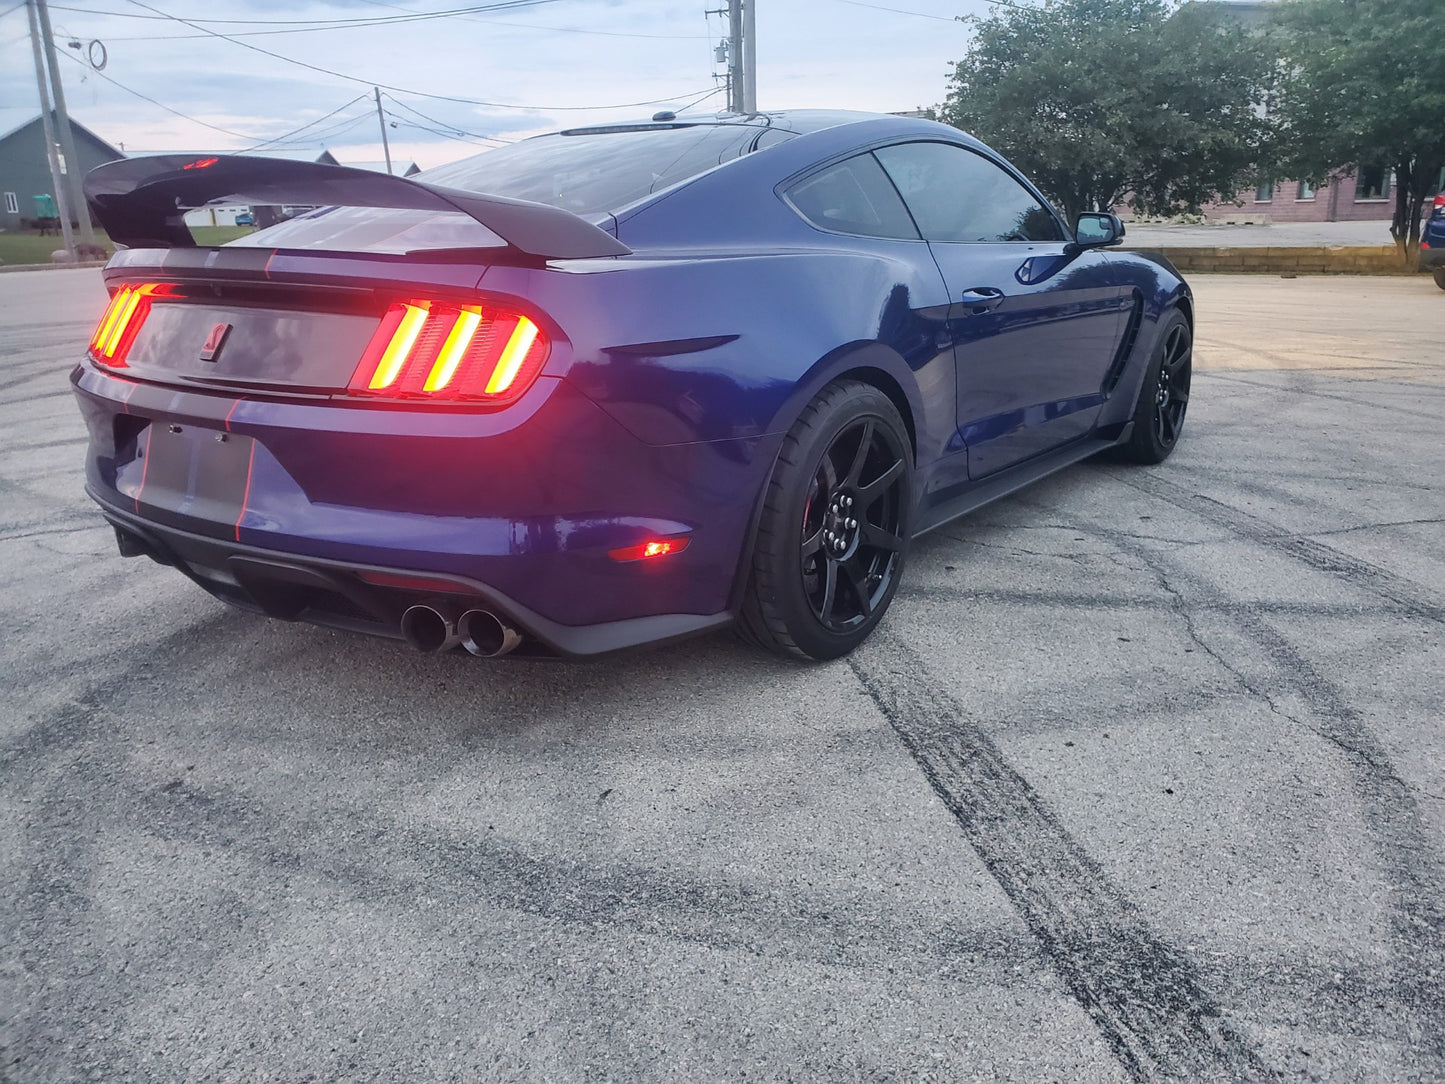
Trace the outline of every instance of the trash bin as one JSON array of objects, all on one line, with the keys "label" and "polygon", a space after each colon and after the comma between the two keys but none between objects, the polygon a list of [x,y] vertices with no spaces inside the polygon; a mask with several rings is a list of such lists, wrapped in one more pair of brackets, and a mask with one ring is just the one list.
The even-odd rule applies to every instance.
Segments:
[{"label": "trash bin", "polygon": [[59,234],[59,216],[55,201],[52,195],[48,193],[33,195],[36,217],[40,235]]}]

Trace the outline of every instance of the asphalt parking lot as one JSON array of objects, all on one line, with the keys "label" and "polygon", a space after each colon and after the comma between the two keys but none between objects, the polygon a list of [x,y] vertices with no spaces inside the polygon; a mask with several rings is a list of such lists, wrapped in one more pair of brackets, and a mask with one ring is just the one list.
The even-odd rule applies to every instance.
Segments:
[{"label": "asphalt parking lot", "polygon": [[104,302],[98,271],[0,274],[0,1080],[457,1079],[1442,1080],[1445,1060],[1445,296],[1427,279],[1199,277],[1195,390],[1181,450],[1158,469],[1086,463],[920,540],[882,633],[848,662],[787,666],[720,636],[604,662],[576,665],[421,657],[401,645],[229,612],[170,569],[122,558],[82,492],[83,431],[65,380]]}]

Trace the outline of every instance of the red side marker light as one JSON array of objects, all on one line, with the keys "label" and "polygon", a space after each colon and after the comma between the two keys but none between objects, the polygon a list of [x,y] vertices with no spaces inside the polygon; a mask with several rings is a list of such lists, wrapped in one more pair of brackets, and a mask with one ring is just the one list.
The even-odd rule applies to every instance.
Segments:
[{"label": "red side marker light", "polygon": [[690,543],[690,536],[676,536],[668,538],[651,540],[639,545],[610,550],[608,556],[616,562],[630,562],[644,560],[671,555],[685,550]]}]

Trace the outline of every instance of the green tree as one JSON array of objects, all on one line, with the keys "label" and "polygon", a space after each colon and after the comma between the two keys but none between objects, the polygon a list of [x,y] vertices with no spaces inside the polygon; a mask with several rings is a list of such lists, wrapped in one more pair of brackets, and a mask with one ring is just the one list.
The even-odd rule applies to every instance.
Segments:
[{"label": "green tree", "polygon": [[1263,106],[1275,70],[1269,36],[1251,33],[1215,4],[1189,4],[1177,9],[1168,0],[1048,0],[1040,6],[1003,6],[976,22],[976,34],[965,57],[957,62],[939,118],[973,134],[1008,157],[1062,207],[1071,222],[1081,211],[1106,210],[1125,200],[1139,212],[1164,214],[1195,209],[1212,198],[1233,199],[1242,183],[1252,184],[1268,129]]},{"label": "green tree", "polygon": [[1319,180],[1340,170],[1368,165],[1389,165],[1395,172],[1395,206],[1390,231],[1408,267],[1414,265],[1418,255],[1422,203],[1433,194],[1445,164],[1445,0],[1289,0],[1278,7],[1277,21],[1284,31],[1282,42],[1286,58],[1282,71],[1278,116],[1283,122],[1279,160],[1281,171]]}]

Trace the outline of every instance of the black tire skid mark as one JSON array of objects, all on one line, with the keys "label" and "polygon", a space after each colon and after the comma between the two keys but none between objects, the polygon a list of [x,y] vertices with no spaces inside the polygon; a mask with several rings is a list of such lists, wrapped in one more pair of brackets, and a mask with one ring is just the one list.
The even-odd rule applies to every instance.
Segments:
[{"label": "black tire skid mark", "polygon": [[[1270,663],[1276,685],[1265,689],[1241,673],[1200,636],[1180,588],[1186,580],[1191,603],[1196,599],[1208,605],[1225,601],[1225,596],[1201,578],[1164,566],[1161,554],[1110,528],[1094,524],[1078,528],[1110,542],[1120,551],[1142,562],[1157,577],[1186,626],[1187,635],[1236,679],[1246,692],[1265,703],[1272,712],[1313,733],[1337,749],[1355,780],[1353,788],[1369,831],[1379,849],[1380,865],[1390,882],[1393,899],[1394,1006],[1409,1018],[1407,1044],[1418,1053],[1428,1052],[1435,1069],[1419,1079],[1445,1079],[1445,906],[1439,901],[1445,870],[1434,856],[1430,838],[1411,788],[1396,772],[1386,750],[1337,686],[1328,680],[1259,613],[1246,610],[1223,611],[1241,634],[1258,646]],[[1275,701],[1290,690],[1308,707],[1308,718],[1288,713]],[[1279,535],[1256,540],[1265,545],[1279,541]],[[1421,617],[1419,607],[1411,605],[1407,612]]]},{"label": "black tire skid mark", "polygon": [[[1005,929],[889,919],[861,898],[856,907],[825,897],[616,863],[602,868],[490,836],[476,838],[416,828],[362,808],[321,808],[301,817],[266,807],[259,794],[179,779],[158,787],[141,784],[130,769],[134,733],[150,715],[149,702],[170,672],[188,673],[251,632],[249,623],[200,621],[144,645],[128,642],[123,653],[143,652],[147,661],[104,677],[0,744],[0,785],[27,798],[21,832],[27,874],[0,895],[13,901],[2,931],[22,947],[23,982],[0,972],[0,984],[30,995],[23,1013],[0,1014],[0,1081],[7,1065],[17,1072],[79,1073],[80,1059],[100,1059],[101,1071],[114,1075],[132,1065],[129,1048],[90,1036],[91,1026],[162,992],[176,980],[165,951],[148,940],[130,945],[124,1004],[101,999],[88,977],[98,972],[93,881],[106,826],[164,843],[214,850],[272,872],[279,882],[312,877],[322,890],[404,909],[413,907],[422,882],[428,895],[463,907],[480,902],[585,930],[606,926],[715,950],[878,975],[886,965],[908,975],[911,960],[920,981],[976,985],[977,971],[1009,975],[1020,960],[1042,973],[1047,965],[1027,940]],[[186,965],[192,982],[225,969],[246,940],[205,936],[188,943]],[[251,929],[259,915],[232,891],[227,898],[240,909],[225,921],[232,934]]]},{"label": "black tire skid mark", "polygon": [[1166,502],[1250,541],[1283,553],[1319,571],[1343,576],[1349,582],[1390,600],[1415,615],[1445,624],[1445,604],[1430,597],[1426,587],[1378,566],[1301,535],[1290,532],[1275,524],[1200,493],[1188,493],[1173,484],[1147,475],[1127,479],[1127,484],[1151,496]]},{"label": "black tire skid mark", "polygon": [[1142,915],[1075,840],[1024,777],[1011,766],[994,743],[938,683],[930,679],[922,659],[901,643],[879,633],[849,660],[851,668],[1032,933],[1074,999],[1091,1018],[1123,1067],[1135,1080],[1271,1080],[1275,1075],[1225,1020],[1186,956],[1151,930]]},{"label": "black tire skid mark", "polygon": [[[1321,381],[1333,378],[1329,370],[1295,369],[1266,369],[1262,370],[1205,370],[1209,377],[1224,383],[1289,395],[1300,395],[1315,399],[1321,399],[1347,403],[1354,407],[1361,407],[1388,412],[1393,416],[1406,416],[1438,421],[1438,414],[1321,391],[1306,385],[1306,378],[1311,376]],[[1242,379],[1231,374],[1236,372],[1270,373],[1283,375],[1285,379],[1281,382],[1265,382]],[[1369,382],[1373,384],[1398,384],[1417,389],[1423,386],[1404,381],[1381,380]],[[1439,389],[1439,385],[1425,385]]]}]

